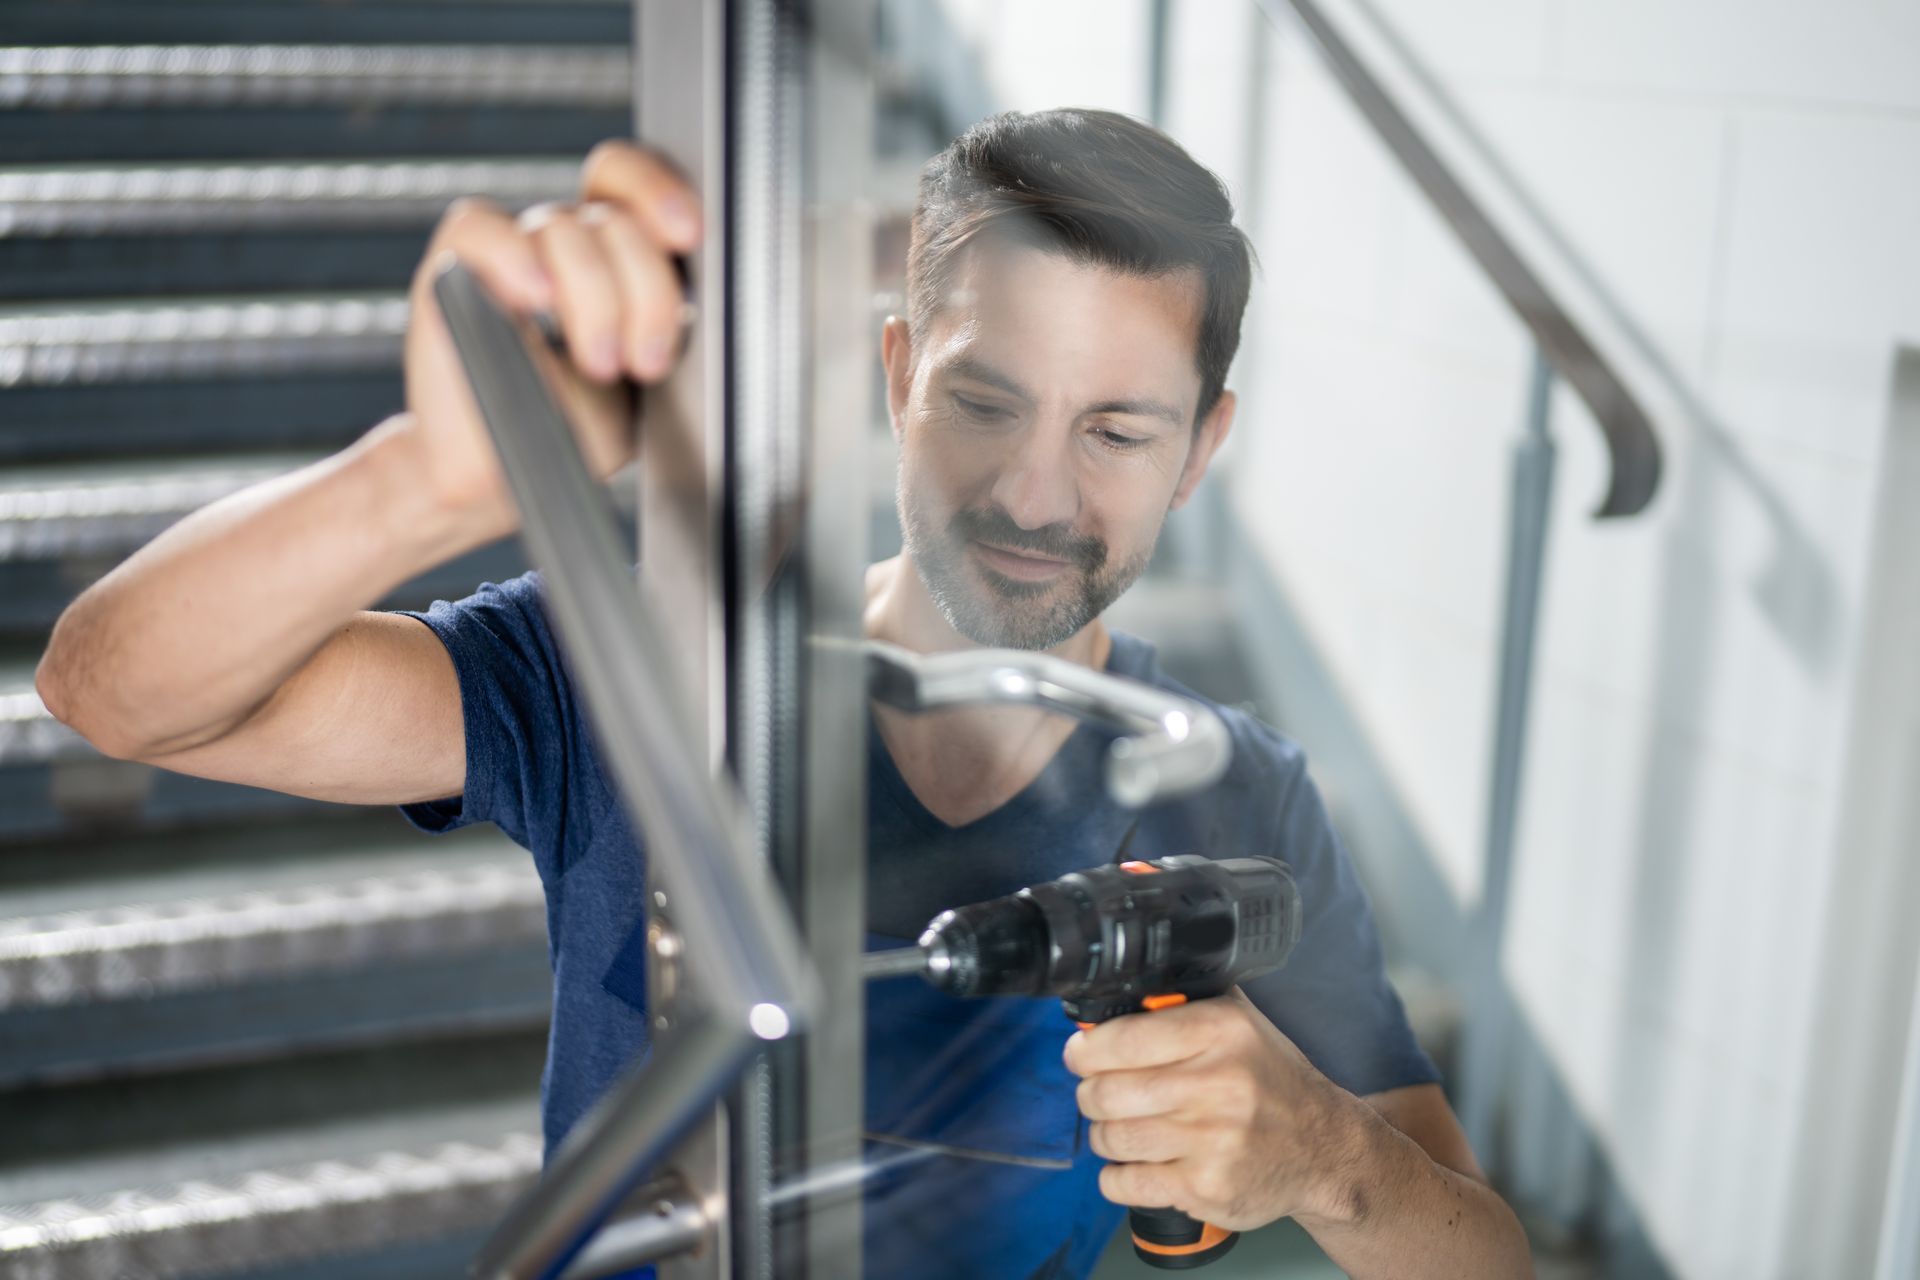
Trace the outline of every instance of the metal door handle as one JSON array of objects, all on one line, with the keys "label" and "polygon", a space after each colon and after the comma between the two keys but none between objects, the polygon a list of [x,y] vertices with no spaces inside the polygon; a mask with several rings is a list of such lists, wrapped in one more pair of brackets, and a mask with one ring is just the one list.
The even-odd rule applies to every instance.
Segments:
[{"label": "metal door handle", "polygon": [[1108,747],[1104,778],[1111,798],[1133,808],[1197,791],[1220,779],[1231,760],[1232,742],[1221,717],[1203,704],[1131,679],[1110,675],[1047,653],[992,648],[923,656],[886,642],[868,641],[869,691],[878,700],[911,714],[968,704],[1025,704],[1057,711],[1112,728],[1120,734]]}]

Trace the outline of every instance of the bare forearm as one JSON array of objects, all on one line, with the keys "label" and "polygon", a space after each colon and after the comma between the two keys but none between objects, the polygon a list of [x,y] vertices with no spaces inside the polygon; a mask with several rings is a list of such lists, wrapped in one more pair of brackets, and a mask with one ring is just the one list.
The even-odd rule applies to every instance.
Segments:
[{"label": "bare forearm", "polygon": [[1473,1276],[1496,1280],[1531,1280],[1533,1269],[1524,1231],[1503,1199],[1486,1185],[1434,1162],[1418,1144],[1362,1105],[1356,1108],[1339,1202],[1345,1211],[1336,1217],[1299,1219],[1333,1261],[1356,1280],[1412,1280]]},{"label": "bare forearm", "polygon": [[452,514],[436,504],[418,472],[406,417],[391,418],[340,454],[216,502],[177,523],[89,588],[61,615],[42,661],[38,685],[52,712],[109,751],[122,754],[197,744],[243,719],[310,658],[337,628],[405,580],[509,529],[502,512]]}]

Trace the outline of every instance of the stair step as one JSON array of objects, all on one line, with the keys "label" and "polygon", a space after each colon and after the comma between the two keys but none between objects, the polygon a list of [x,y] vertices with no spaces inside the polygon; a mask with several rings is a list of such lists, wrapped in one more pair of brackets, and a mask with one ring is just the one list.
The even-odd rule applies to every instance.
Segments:
[{"label": "stair step", "polygon": [[544,1023],[551,997],[543,893],[526,853],[489,826],[429,839],[386,810],[317,823],[45,843],[15,847],[0,855],[0,1016],[9,1032],[0,1042],[0,1084],[141,1074],[188,1064],[282,1056],[318,1045],[356,1043],[373,1038],[430,1039],[483,1027],[538,1027]]},{"label": "stair step", "polygon": [[0,1099],[9,1139],[0,1167],[0,1273],[56,1277],[201,1275],[484,1229],[537,1177],[540,1164],[537,1088],[544,1045],[538,1034],[520,1034],[308,1056],[301,1059],[214,1069],[147,1081],[135,1090],[113,1082],[17,1092]]},{"label": "stair step", "polygon": [[539,1178],[541,1139],[531,1130],[515,1130],[418,1151],[389,1150],[356,1162],[334,1159],[252,1172],[222,1181],[196,1180],[155,1188],[121,1190],[80,1200],[64,1199],[0,1208],[0,1266],[51,1280],[102,1276],[183,1277],[297,1261],[468,1232],[491,1226]]},{"label": "stair step", "polygon": [[10,307],[0,311],[0,389],[232,377],[264,377],[315,372],[384,369],[398,366],[409,307],[404,291],[187,299],[135,304],[107,302],[78,306]]},{"label": "stair step", "polygon": [[567,198],[577,188],[578,161],[537,157],[454,158],[422,157],[371,162],[139,165],[44,165],[0,171],[0,240],[57,237],[193,235],[299,228],[333,229],[426,226],[435,221],[454,198],[484,195],[515,211],[542,200]]},{"label": "stair step", "polygon": [[182,516],[242,488],[291,471],[314,460],[311,454],[279,454],[216,460],[122,462],[15,470],[0,479],[0,563],[107,554],[126,555]]},{"label": "stair step", "polygon": [[422,104],[625,107],[631,100],[631,57],[626,49],[541,45],[243,45],[22,46],[0,49],[0,108],[74,111],[107,108],[243,108]]},{"label": "stair step", "polygon": [[543,890],[524,852],[503,837],[461,844],[459,860],[450,859],[423,836],[366,846],[358,856],[316,866],[303,862],[137,876],[117,881],[97,875],[80,884],[0,892],[0,1015],[28,1008],[137,998],[542,939],[545,927]]}]

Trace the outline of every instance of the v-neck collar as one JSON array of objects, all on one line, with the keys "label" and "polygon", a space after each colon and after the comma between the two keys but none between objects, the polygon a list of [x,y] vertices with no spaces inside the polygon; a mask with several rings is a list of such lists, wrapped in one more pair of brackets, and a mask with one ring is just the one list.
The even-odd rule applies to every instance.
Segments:
[{"label": "v-neck collar", "polygon": [[[1020,823],[1077,779],[1065,775],[1075,771],[1096,782],[1102,776],[1097,766],[1074,770],[1081,761],[1094,766],[1105,739],[1104,731],[1082,719],[1028,784],[1000,806],[961,826],[948,823],[926,807],[907,782],[884,741],[870,702],[867,715],[871,785],[888,798],[915,829],[928,836],[953,837],[1009,823]],[[1151,645],[1135,637],[1109,628],[1110,644],[1105,673],[1134,678],[1143,677],[1151,664]]]}]

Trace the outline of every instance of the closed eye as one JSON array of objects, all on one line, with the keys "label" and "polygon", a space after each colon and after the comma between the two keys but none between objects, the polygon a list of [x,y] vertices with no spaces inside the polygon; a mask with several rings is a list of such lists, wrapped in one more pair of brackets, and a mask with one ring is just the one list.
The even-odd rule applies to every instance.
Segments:
[{"label": "closed eye", "polygon": [[1104,446],[1122,451],[1139,447],[1147,442],[1147,438],[1133,436],[1108,428],[1099,428],[1094,433]]},{"label": "closed eye", "polygon": [[998,421],[1008,416],[1008,411],[1001,407],[970,399],[954,393],[951,398],[961,412],[977,421],[984,422]]}]

